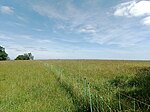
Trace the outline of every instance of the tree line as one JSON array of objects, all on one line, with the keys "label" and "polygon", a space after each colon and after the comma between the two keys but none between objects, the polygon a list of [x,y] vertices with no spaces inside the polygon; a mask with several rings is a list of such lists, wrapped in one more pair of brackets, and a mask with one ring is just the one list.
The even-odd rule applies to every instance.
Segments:
[{"label": "tree line", "polygon": [[[22,55],[18,55],[15,59],[16,60],[33,60],[34,59],[34,55],[33,57],[32,53],[26,53]],[[10,58],[9,58],[7,53],[6,52],[4,47],[0,46],[0,61],[5,60],[10,60]]]}]

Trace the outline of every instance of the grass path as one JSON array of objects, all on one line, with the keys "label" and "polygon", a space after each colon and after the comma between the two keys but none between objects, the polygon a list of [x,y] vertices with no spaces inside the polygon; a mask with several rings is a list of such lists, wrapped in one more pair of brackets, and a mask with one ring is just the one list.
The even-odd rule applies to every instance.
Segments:
[{"label": "grass path", "polygon": [[18,61],[16,62],[1,62],[0,65],[1,66],[0,71],[0,111],[3,112],[70,112],[75,111],[75,108],[72,102],[72,99],[67,96],[66,96],[65,92],[62,91],[60,86],[53,74],[48,70],[39,62],[24,62]]}]

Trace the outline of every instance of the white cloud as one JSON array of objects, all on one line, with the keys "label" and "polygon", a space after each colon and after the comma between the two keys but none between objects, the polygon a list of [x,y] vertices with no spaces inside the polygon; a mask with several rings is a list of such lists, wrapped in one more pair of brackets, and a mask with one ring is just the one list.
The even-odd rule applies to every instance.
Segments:
[{"label": "white cloud", "polygon": [[142,20],[143,24],[148,25],[150,25],[150,16],[148,17],[147,17]]},{"label": "white cloud", "polygon": [[137,3],[135,1],[131,1],[131,2],[122,3],[116,6],[115,9],[114,15],[117,16],[130,16],[130,12],[131,8]]},{"label": "white cloud", "polygon": [[1,6],[0,8],[0,12],[6,14],[13,14],[14,12],[12,7],[6,6]]},{"label": "white cloud", "polygon": [[[150,1],[144,1],[146,0],[139,1],[133,0],[133,1],[122,3],[116,6],[115,8],[114,15],[117,16],[133,17],[141,17],[150,16]],[[149,17],[147,17],[142,20],[144,22],[141,22],[145,25],[150,25],[149,23],[150,23]]]},{"label": "white cloud", "polygon": [[130,11],[131,15],[135,16],[139,16],[148,15],[150,14],[150,1],[142,1],[135,3],[135,4],[131,9]]},{"label": "white cloud", "polygon": [[134,0],[135,1],[125,2],[127,3],[122,3],[116,6],[115,9],[114,15],[117,16],[121,16],[134,17],[132,16],[136,17],[139,16],[150,15],[150,1],[141,1],[137,2]]},{"label": "white cloud", "polygon": [[95,27],[91,25],[88,25],[86,26],[82,28],[81,28],[79,32],[86,33],[96,33],[96,27]]}]

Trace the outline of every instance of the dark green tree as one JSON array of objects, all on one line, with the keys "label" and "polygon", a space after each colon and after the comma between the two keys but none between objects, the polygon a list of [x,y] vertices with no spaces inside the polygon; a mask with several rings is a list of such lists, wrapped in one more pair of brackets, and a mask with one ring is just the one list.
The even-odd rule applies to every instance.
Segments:
[{"label": "dark green tree", "polygon": [[8,58],[8,54],[5,52],[5,48],[4,48],[0,46],[0,61],[5,60],[9,59]]},{"label": "dark green tree", "polygon": [[23,55],[18,55],[15,60],[33,60],[33,57],[31,53],[26,53]]}]

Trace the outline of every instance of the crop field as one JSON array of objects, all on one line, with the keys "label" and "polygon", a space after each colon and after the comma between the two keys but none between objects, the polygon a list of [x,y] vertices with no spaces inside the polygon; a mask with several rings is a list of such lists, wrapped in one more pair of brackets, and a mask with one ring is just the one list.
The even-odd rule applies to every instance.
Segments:
[{"label": "crop field", "polygon": [[0,62],[0,112],[150,112],[150,61],[122,61],[100,60],[48,60],[42,61],[6,61]]}]

